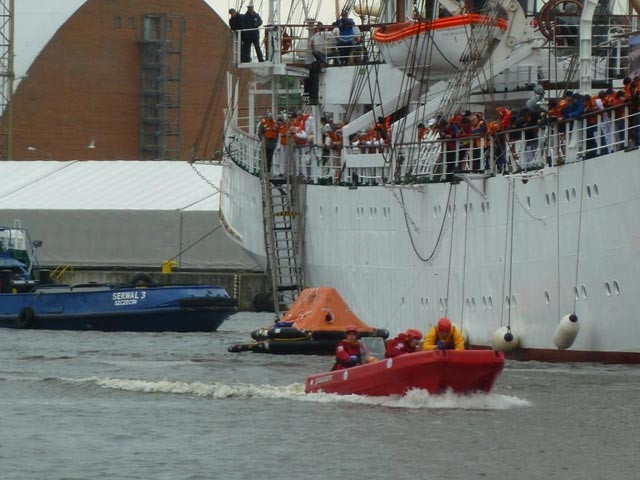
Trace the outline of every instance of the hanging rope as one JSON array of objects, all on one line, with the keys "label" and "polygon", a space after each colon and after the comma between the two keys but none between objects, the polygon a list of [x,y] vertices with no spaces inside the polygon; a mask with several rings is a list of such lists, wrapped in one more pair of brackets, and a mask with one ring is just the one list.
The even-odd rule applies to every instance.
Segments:
[{"label": "hanging rope", "polygon": [[467,188],[465,204],[466,213],[465,217],[464,238],[463,264],[462,285],[461,302],[462,300],[460,323],[460,328],[462,329],[464,318],[465,296],[465,290],[466,268],[467,244],[467,238],[469,211],[469,194],[470,188],[467,183]]},{"label": "hanging rope", "polygon": [[[561,270],[560,261],[560,205],[559,207],[560,202],[556,200],[556,216],[557,238],[557,303],[557,318],[561,318],[560,293],[560,274]],[[556,179],[556,198],[559,198],[560,184],[559,175],[560,169],[556,167],[557,172]]]},{"label": "hanging rope", "polygon": [[[513,187],[513,180],[509,178],[507,201],[507,213],[505,223],[505,228],[504,257],[503,255],[504,262],[502,284],[501,299],[506,298],[505,297],[507,266],[508,239],[509,237],[509,222],[511,206],[509,199],[511,195],[511,191]],[[504,312],[504,307],[505,303],[501,300],[501,310],[500,325],[503,326]]]},{"label": "hanging rope", "polygon": [[[510,201],[511,207],[511,216],[510,227],[511,231],[510,235],[509,270],[509,300],[508,317],[508,321],[507,328],[510,333],[511,329],[511,322],[512,300],[512,278],[513,256],[513,246],[514,224],[514,211],[515,203],[514,205],[515,193],[515,185],[512,185],[511,192],[511,197]],[[510,181],[513,183],[513,180]]]},{"label": "hanging rope", "polygon": [[[455,218],[456,206],[456,192],[454,192],[453,204],[451,212],[452,221],[451,222],[451,233],[450,248],[448,266],[447,281],[446,296],[444,300],[444,304],[445,310],[444,309],[445,316],[447,316],[448,310],[448,302],[450,287],[451,270],[452,262],[453,241],[454,235]],[[446,211],[445,216],[446,218]]]},{"label": "hanging rope", "polygon": [[[423,262],[429,262],[434,256],[437,250],[441,240],[447,216],[446,213],[450,204],[452,189],[452,183],[449,186],[449,191],[445,211],[436,241],[433,249],[429,256],[423,257],[418,251],[409,226],[409,220],[404,201],[402,190],[400,188],[400,193],[401,199],[400,204],[404,214],[405,224],[411,245],[417,257]],[[412,222],[414,225],[415,228],[415,223]]]},{"label": "hanging rope", "polygon": [[582,165],[581,189],[580,202],[578,225],[578,234],[576,252],[576,262],[575,277],[574,286],[576,293],[574,296],[573,313],[575,313],[578,296],[577,290],[578,288],[579,261],[580,257],[581,233],[581,229],[583,209],[584,187],[584,183],[586,164],[587,162],[583,160]]}]

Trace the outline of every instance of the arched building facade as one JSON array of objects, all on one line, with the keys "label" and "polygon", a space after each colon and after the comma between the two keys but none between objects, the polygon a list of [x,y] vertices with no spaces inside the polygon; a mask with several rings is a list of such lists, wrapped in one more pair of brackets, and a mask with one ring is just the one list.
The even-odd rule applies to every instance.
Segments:
[{"label": "arched building facade", "polygon": [[18,160],[108,160],[149,159],[186,160],[194,157],[210,158],[220,146],[222,134],[225,72],[229,62],[231,37],[227,24],[202,0],[87,0],[60,28],[36,58],[13,96],[13,159]]}]

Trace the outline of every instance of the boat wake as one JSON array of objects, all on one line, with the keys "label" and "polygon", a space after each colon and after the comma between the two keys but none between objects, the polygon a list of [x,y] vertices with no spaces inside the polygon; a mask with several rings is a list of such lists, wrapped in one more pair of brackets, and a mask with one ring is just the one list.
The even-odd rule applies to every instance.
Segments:
[{"label": "boat wake", "polygon": [[451,392],[433,395],[425,390],[412,390],[403,396],[373,397],[357,395],[343,395],[320,393],[304,394],[304,384],[295,383],[283,386],[191,382],[182,382],[165,380],[155,381],[91,377],[73,382],[92,383],[103,388],[133,392],[152,393],[184,394],[221,399],[245,399],[249,398],[282,399],[322,403],[343,403],[409,409],[451,409],[474,410],[504,410],[514,408],[532,406],[528,400],[506,395],[481,393],[466,395],[458,395]]}]

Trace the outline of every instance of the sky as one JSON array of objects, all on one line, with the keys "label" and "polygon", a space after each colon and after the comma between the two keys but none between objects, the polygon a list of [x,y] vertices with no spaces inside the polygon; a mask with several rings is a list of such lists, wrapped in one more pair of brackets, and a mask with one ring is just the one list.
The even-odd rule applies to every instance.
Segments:
[{"label": "sky", "polygon": [[[16,0],[14,7],[14,69],[16,78],[15,87],[20,81],[37,55],[62,24],[83,4],[86,0]],[[228,8],[236,8],[241,4],[246,5],[248,0],[205,0],[218,14],[225,22],[228,17]],[[266,22],[268,0],[254,0],[257,9]],[[284,6],[289,2],[282,1]]]}]

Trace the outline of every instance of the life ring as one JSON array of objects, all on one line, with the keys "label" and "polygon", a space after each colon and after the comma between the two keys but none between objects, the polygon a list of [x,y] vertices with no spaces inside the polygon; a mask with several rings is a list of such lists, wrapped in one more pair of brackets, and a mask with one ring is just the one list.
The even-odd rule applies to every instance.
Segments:
[{"label": "life ring", "polygon": [[156,284],[151,277],[151,276],[143,272],[139,272],[132,275],[129,279],[129,284],[136,286],[155,286]]},{"label": "life ring", "polygon": [[17,317],[16,322],[16,328],[23,329],[30,328],[33,324],[36,318],[33,309],[30,307],[26,307],[21,309]]}]

